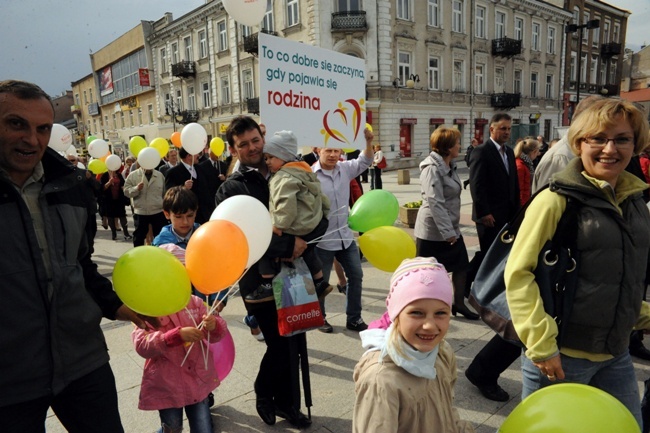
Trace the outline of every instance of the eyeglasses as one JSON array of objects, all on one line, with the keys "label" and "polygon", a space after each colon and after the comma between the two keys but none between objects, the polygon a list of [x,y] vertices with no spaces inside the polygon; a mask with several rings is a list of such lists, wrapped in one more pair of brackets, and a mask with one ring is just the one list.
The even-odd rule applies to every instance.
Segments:
[{"label": "eyeglasses", "polygon": [[610,141],[618,148],[625,148],[634,145],[634,137],[625,136],[610,138],[603,136],[597,136],[595,137],[586,137],[582,140],[587,143],[590,147],[595,148],[602,148],[606,146]]}]

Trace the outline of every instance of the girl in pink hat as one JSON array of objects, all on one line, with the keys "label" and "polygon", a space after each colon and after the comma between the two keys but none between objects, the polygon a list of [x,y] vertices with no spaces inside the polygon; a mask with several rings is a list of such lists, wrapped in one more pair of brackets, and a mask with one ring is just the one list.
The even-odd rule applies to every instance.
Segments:
[{"label": "girl in pink hat", "polygon": [[388,316],[391,322],[387,329],[382,327],[367,330],[360,333],[363,347],[367,350],[355,368],[354,375],[356,398],[353,416],[353,433],[368,432],[400,433],[429,431],[455,433],[469,433],[474,431],[471,423],[461,420],[453,405],[454,385],[458,376],[454,352],[444,338],[449,328],[453,291],[446,269],[433,258],[418,258],[403,261],[391,278],[390,289],[386,302]]}]

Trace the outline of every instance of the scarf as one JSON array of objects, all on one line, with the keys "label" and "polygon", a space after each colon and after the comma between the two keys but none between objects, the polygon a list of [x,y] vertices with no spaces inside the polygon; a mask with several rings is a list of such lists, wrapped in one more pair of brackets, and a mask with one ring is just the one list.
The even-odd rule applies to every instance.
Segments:
[{"label": "scarf", "polygon": [[535,170],[534,164],[533,162],[527,154],[523,153],[522,153],[520,157],[520,158],[527,166],[530,172],[531,179],[533,178]]}]

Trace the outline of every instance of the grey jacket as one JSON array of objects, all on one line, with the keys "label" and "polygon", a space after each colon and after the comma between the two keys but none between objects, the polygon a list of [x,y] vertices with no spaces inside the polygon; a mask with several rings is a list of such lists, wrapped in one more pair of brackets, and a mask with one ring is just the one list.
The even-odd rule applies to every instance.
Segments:
[{"label": "grey jacket", "polygon": [[460,208],[461,182],[456,172],[456,166],[453,161],[449,168],[443,160],[442,156],[435,152],[431,152],[419,165],[421,171],[420,178],[422,199],[423,203],[417,216],[414,232],[416,238],[432,241],[443,241],[454,236],[460,237],[461,233],[459,228],[460,216]]},{"label": "grey jacket", "polygon": [[531,193],[533,194],[549,184],[552,175],[564,169],[567,165],[575,156],[571,150],[566,135],[545,153],[535,170]]},{"label": "grey jacket", "polygon": [[50,283],[28,207],[18,191],[4,174],[0,174],[0,213],[2,220],[0,241],[5,253],[0,256],[0,277],[2,292],[0,307],[0,390],[0,407],[18,403],[61,392],[71,382],[95,370],[108,362],[109,358],[100,323],[102,316],[114,319],[116,311],[122,304],[113,290],[110,281],[100,275],[91,259],[91,254],[84,229],[90,218],[88,210],[92,192],[84,183],[85,171],[75,168],[54,151],[47,149],[43,158],[44,180],[39,200],[52,270]]}]

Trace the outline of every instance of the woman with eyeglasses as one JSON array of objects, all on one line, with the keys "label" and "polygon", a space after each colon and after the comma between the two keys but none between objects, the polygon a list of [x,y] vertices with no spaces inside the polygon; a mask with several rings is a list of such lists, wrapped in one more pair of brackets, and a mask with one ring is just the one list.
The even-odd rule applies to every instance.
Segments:
[{"label": "woman with eyeglasses", "polygon": [[[608,392],[624,404],[641,424],[640,399],[633,364],[627,348],[631,329],[650,329],[650,307],[643,299],[650,241],[650,214],[642,197],[647,184],[625,170],[633,155],[641,151],[648,142],[648,122],[643,112],[627,101],[615,99],[605,99],[595,103],[574,120],[568,132],[568,142],[576,156],[565,169],[552,177],[550,187],[534,198],[529,207],[511,251],[505,271],[506,295],[514,326],[526,349],[522,364],[523,380],[522,399],[538,389],[557,383],[568,382],[588,384]],[[577,262],[575,291],[568,314],[561,323],[561,340],[558,340],[558,324],[545,310],[534,274],[539,254],[545,243],[553,237],[559,221],[567,206],[567,199],[576,203],[574,227],[568,231],[575,239],[573,256]]]}]

